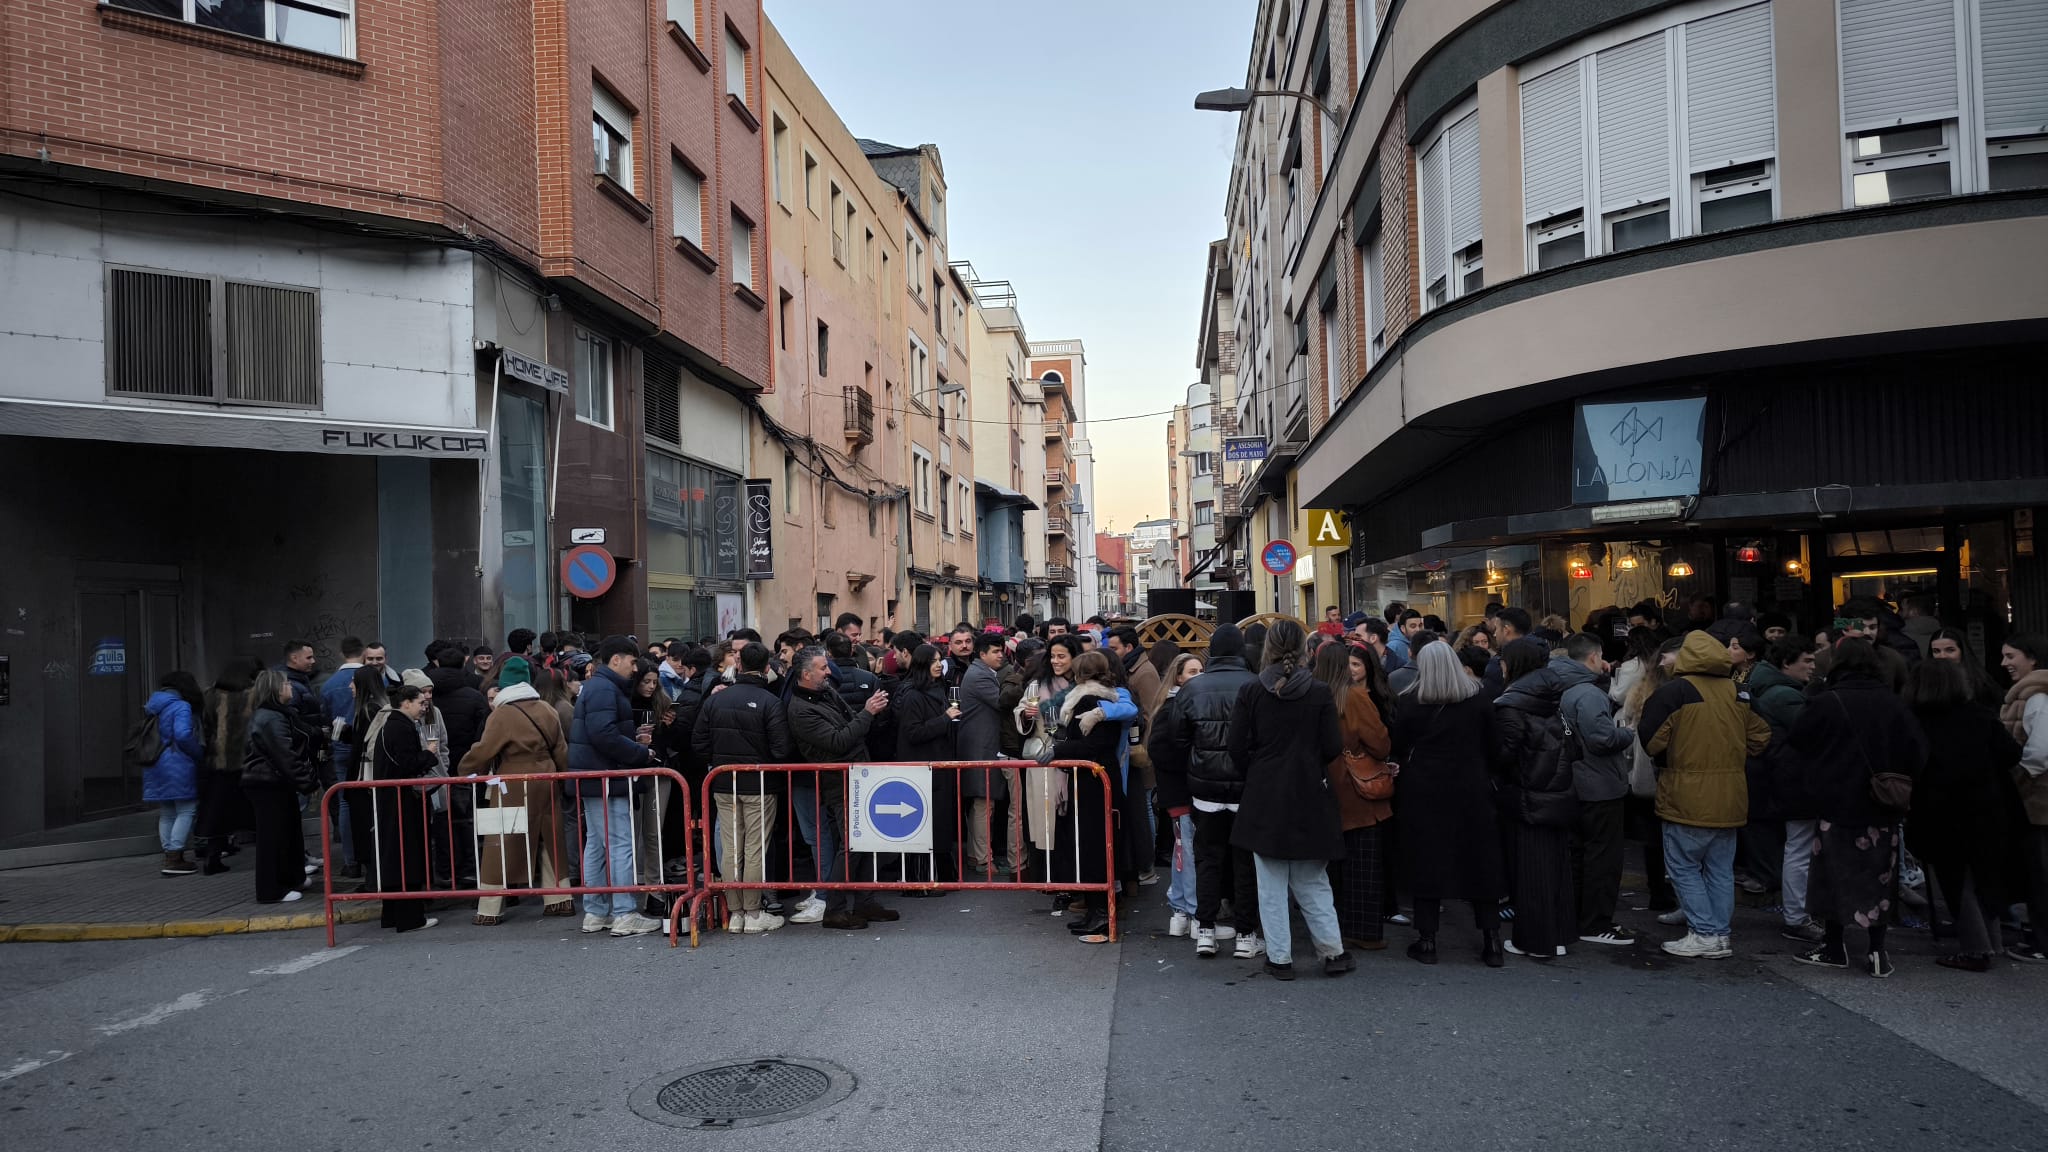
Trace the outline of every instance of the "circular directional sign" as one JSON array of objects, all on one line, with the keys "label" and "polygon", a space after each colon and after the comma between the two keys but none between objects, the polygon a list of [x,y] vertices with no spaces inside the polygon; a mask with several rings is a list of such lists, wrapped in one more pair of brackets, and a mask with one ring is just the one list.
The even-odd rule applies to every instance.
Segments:
[{"label": "circular directional sign", "polygon": [[1292,543],[1284,540],[1271,541],[1264,549],[1261,558],[1262,565],[1270,574],[1283,575],[1292,570],[1298,558]]},{"label": "circular directional sign", "polygon": [[892,778],[869,792],[867,804],[871,827],[881,836],[892,841],[907,841],[916,836],[923,826],[925,818],[925,801],[918,789],[908,781]]},{"label": "circular directional sign", "polygon": [[564,557],[561,567],[561,579],[564,587],[574,596],[585,599],[601,597],[612,588],[617,576],[618,566],[614,557],[602,546],[584,545],[570,549]]}]

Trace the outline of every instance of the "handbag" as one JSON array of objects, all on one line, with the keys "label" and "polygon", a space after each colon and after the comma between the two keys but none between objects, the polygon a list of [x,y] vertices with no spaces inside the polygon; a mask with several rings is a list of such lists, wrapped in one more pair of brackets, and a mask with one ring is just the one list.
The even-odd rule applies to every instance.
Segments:
[{"label": "handbag", "polygon": [[[1910,811],[1913,788],[1912,777],[1900,772],[1871,770],[1867,754],[1861,744],[1857,743],[1858,756],[1863,762],[1869,778],[1869,793],[1873,801],[1882,808],[1902,815]],[[1842,710],[1845,720],[1854,729],[1845,704],[1831,693],[1831,697]]]},{"label": "handbag", "polygon": [[1340,768],[1359,796],[1368,801],[1389,801],[1394,794],[1398,768],[1365,754],[1345,750],[1331,766],[1333,776]]}]

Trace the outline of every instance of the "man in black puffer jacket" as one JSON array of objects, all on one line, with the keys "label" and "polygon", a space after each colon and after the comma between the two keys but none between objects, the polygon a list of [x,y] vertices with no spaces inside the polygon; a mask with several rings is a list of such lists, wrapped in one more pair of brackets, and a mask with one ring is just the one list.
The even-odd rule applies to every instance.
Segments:
[{"label": "man in black puffer jacket", "polygon": [[[1185,784],[1194,809],[1196,878],[1196,955],[1215,957],[1218,939],[1238,939],[1236,955],[1249,959],[1261,955],[1255,871],[1251,851],[1232,848],[1231,839],[1245,780],[1229,756],[1230,717],[1241,688],[1256,679],[1244,660],[1245,641],[1238,628],[1226,622],[1213,632],[1203,670],[1176,695],[1164,747],[1175,766],[1185,765]],[[1219,927],[1215,921],[1224,897],[1232,899],[1233,925]]]},{"label": "man in black puffer jacket", "polygon": [[[766,676],[771,654],[765,646],[752,641],[738,653],[739,673],[730,687],[715,688],[700,709],[691,742],[697,757],[711,769],[734,764],[767,764],[788,762],[793,747],[782,700]],[[763,883],[768,846],[768,819],[784,788],[784,773],[736,772],[711,780],[719,831],[721,876],[730,882]],[[727,931],[757,933],[782,927],[784,918],[762,911],[764,889],[752,888],[735,892]]]},{"label": "man in black puffer jacket", "polygon": [[480,737],[489,716],[490,704],[484,694],[470,685],[470,677],[462,670],[465,659],[462,647],[451,645],[437,651],[433,667],[425,671],[433,687],[433,704],[441,713],[447,730],[449,763],[458,764]]}]

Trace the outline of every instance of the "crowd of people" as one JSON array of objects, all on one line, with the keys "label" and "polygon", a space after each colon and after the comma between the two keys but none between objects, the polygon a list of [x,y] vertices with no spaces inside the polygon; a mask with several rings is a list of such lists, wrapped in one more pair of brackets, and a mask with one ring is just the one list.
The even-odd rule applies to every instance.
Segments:
[{"label": "crowd of people", "polygon": [[[1327,975],[1353,970],[1353,952],[1385,949],[1387,925],[1412,927],[1411,959],[1436,964],[1444,900],[1471,907],[1484,965],[1638,942],[1617,919],[1626,839],[1642,838],[1650,912],[1682,934],[1659,945],[1680,958],[1729,957],[1737,890],[1770,903],[1805,963],[1890,975],[1886,935],[1895,924],[1948,928],[1956,943],[1941,965],[1988,972],[1999,957],[2041,963],[2048,882],[2048,638],[2016,635],[2001,646],[2002,689],[1959,632],[1873,602],[1844,605],[1834,628],[1809,637],[1737,603],[1669,627],[1657,602],[1595,611],[1582,628],[1498,603],[1464,630],[1395,603],[1380,616],[1216,627],[1203,652],[1143,641],[1128,623],[1031,619],[868,638],[850,613],[830,632],[656,641],[514,631],[502,652],[437,641],[421,669],[395,670],[380,644],[343,639],[341,666],[315,687],[313,646],[293,640],[276,667],[237,663],[204,692],[189,672],[171,672],[148,702],[147,798],[160,804],[165,876],[225,870],[239,830],[253,830],[257,900],[294,901],[320,870],[299,830],[308,799],[335,782],[489,775],[497,784],[342,790],[330,806],[341,879],[380,893],[570,886],[648,888],[691,879],[687,827],[668,774],[521,783],[527,773],[672,768],[696,797],[710,777],[715,859],[696,862],[732,884],[726,930],[753,935],[800,923],[852,931],[899,916],[868,891],[805,886],[868,878],[918,897],[945,881],[1008,879],[1052,890],[1076,937],[1103,939],[1111,884],[1126,895],[1164,880],[1169,934],[1293,978],[1295,907]],[[930,855],[864,856],[848,852],[844,770],[719,771],[733,766],[1001,761],[932,775]],[[633,937],[661,927],[662,897],[627,891],[583,896],[581,931]],[[382,924],[402,932],[433,925],[424,899],[386,899]],[[485,895],[473,922],[503,923],[510,899]],[[569,896],[548,896],[541,915],[575,916]],[[1055,761],[1097,764],[1104,776],[1064,771]]]}]

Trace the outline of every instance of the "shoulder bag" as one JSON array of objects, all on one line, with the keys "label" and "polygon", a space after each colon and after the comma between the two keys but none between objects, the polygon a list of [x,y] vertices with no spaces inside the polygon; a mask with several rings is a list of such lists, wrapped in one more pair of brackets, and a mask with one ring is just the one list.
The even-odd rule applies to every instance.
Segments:
[{"label": "shoulder bag", "polygon": [[1860,742],[1855,740],[1855,726],[1845,705],[1835,693],[1827,693],[1842,711],[1858,754],[1858,758],[1862,760],[1869,780],[1869,794],[1875,804],[1892,812],[1902,815],[1910,811],[1913,788],[1913,777],[1904,773],[1872,770],[1866,752]]}]

